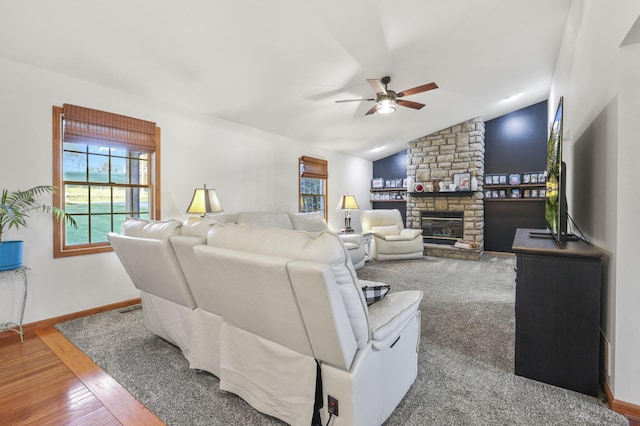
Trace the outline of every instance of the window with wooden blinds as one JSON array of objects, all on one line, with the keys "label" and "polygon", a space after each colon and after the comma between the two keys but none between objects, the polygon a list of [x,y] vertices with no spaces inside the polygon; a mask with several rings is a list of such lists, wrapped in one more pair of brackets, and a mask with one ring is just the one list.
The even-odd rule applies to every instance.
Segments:
[{"label": "window with wooden blinds", "polygon": [[160,130],[154,122],[65,103],[62,107],[53,107],[53,173],[54,185],[58,188],[53,204],[73,215],[78,227],[74,229],[59,221],[54,228],[54,257],[61,257],[103,252],[112,250],[106,238],[108,232],[119,232],[121,225],[127,217],[155,219],[160,217]]},{"label": "window with wooden blinds", "polygon": [[299,212],[310,212],[321,211],[327,221],[327,210],[326,205],[328,182],[328,161],[306,156],[301,156],[299,160]]}]

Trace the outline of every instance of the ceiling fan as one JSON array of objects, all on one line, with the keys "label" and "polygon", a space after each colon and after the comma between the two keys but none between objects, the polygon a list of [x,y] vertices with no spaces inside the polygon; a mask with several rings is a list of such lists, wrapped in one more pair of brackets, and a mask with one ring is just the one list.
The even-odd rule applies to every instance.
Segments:
[{"label": "ceiling fan", "polygon": [[431,90],[438,88],[437,84],[433,82],[399,92],[387,89],[387,86],[391,80],[390,76],[386,76],[381,79],[367,79],[367,81],[376,92],[376,98],[361,99],[341,100],[334,101],[337,103],[361,101],[375,101],[376,103],[365,115],[373,114],[377,112],[383,114],[395,112],[397,104],[403,106],[419,110],[426,105],[421,103],[405,100],[399,98]]}]

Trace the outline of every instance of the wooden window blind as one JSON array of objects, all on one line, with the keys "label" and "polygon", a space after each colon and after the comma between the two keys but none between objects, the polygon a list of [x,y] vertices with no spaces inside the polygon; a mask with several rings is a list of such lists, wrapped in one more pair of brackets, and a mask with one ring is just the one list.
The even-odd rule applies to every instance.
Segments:
[{"label": "wooden window blind", "polygon": [[113,146],[134,151],[155,152],[156,146],[155,134],[156,130],[156,123],[116,114],[68,104],[63,104],[63,141],[68,142],[78,142],[86,144],[96,144]]},{"label": "wooden window blind", "polygon": [[305,178],[328,179],[328,161],[320,159],[306,156],[302,156],[300,159],[301,169],[301,177]]}]

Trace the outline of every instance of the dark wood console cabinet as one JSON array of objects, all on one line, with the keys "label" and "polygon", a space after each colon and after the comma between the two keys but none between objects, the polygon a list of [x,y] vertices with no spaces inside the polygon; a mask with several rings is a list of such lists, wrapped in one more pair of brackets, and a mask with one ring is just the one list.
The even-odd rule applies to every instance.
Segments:
[{"label": "dark wood console cabinet", "polygon": [[519,228],[516,232],[512,248],[517,257],[515,316],[516,320],[515,349],[515,374],[557,386],[594,396],[598,395],[600,305],[601,283],[601,252],[582,241],[556,242],[552,239],[531,237],[530,232],[539,230]]}]

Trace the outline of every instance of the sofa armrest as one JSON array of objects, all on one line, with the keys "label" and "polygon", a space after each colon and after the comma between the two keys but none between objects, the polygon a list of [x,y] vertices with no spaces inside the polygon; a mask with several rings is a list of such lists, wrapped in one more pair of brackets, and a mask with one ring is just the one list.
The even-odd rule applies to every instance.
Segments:
[{"label": "sofa armrest", "polygon": [[395,292],[387,294],[385,298],[369,306],[369,321],[371,329],[372,343],[374,348],[381,350],[391,346],[408,321],[415,316],[424,293],[420,290],[409,290],[405,291]]}]

